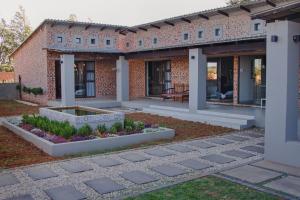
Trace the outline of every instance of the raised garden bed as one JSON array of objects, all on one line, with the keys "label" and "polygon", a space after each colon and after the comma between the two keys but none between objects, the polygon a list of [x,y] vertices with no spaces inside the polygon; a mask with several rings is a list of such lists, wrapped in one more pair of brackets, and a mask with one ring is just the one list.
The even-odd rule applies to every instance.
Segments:
[{"label": "raised garden bed", "polygon": [[93,151],[101,151],[113,149],[141,143],[164,139],[170,139],[174,137],[175,131],[171,129],[160,127],[156,125],[145,125],[140,122],[134,122],[130,120],[125,120],[124,123],[116,123],[110,128],[106,128],[105,124],[100,124],[93,132],[93,129],[87,125],[77,129],[68,123],[64,122],[51,121],[45,117],[35,116],[24,116],[23,119],[14,118],[3,122],[3,126],[30,142],[51,156],[61,156]]}]

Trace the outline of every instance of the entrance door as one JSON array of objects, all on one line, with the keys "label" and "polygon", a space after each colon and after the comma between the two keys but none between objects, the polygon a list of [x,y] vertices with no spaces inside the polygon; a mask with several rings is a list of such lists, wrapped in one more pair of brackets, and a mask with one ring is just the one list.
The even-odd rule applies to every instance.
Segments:
[{"label": "entrance door", "polygon": [[166,89],[171,88],[171,66],[169,61],[151,61],[146,63],[148,76],[147,78],[148,86],[147,95],[150,96],[158,96]]},{"label": "entrance door", "polygon": [[266,65],[265,58],[254,58],[252,61],[252,66],[251,68],[252,72],[252,76],[254,88],[254,104],[260,105],[261,103],[261,99],[267,98],[266,97]]}]

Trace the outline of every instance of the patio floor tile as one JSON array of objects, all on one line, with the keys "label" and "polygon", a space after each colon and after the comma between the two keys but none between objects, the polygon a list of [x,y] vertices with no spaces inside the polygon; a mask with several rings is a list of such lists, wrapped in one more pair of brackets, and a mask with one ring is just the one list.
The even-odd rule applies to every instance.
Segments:
[{"label": "patio floor tile", "polygon": [[235,161],[235,159],[230,158],[226,157],[216,154],[213,154],[209,155],[201,157],[201,159],[208,160],[208,161],[220,164],[224,164],[229,163]]},{"label": "patio floor tile", "polygon": [[191,159],[186,159],[188,160],[184,160],[177,163],[179,164],[189,168],[196,170],[200,170],[205,169],[211,167],[211,165],[201,162],[197,160]]},{"label": "patio floor tile", "polygon": [[106,177],[105,177],[97,179],[93,180],[92,180],[85,182],[86,185],[92,188],[97,192],[100,194],[105,194],[113,192],[118,191],[125,189],[125,187]]},{"label": "patio floor tile", "polygon": [[143,184],[156,181],[160,179],[154,177],[154,176],[144,173],[146,172],[138,171],[132,171],[130,172],[126,172],[120,175],[122,177],[125,179],[130,181],[136,184]]},{"label": "patio floor tile", "polygon": [[159,157],[164,157],[168,156],[175,155],[174,153],[160,149],[148,149],[150,150],[145,150],[144,152],[150,155],[156,156]]},{"label": "patio floor tile", "polygon": [[259,138],[263,137],[263,134],[253,133],[243,133],[242,135],[248,136],[254,138]]},{"label": "patio floor tile", "polygon": [[238,179],[252,183],[260,183],[277,177],[281,175],[282,174],[273,171],[267,170],[260,168],[248,165],[244,166],[225,171],[221,173]]},{"label": "patio floor tile", "polygon": [[150,158],[146,157],[136,153],[130,153],[120,156],[122,158],[129,161],[134,162],[140,162],[148,160],[150,160]]},{"label": "patio floor tile", "polygon": [[169,145],[167,146],[166,147],[166,148],[179,152],[183,153],[187,153],[190,152],[195,151],[195,150],[186,146],[180,145]]},{"label": "patio floor tile", "polygon": [[94,158],[93,161],[98,165],[101,167],[111,167],[115,166],[120,165],[123,163],[119,161],[114,159],[108,158],[100,157],[98,158]]},{"label": "patio floor tile", "polygon": [[25,195],[23,195],[10,198],[4,200],[34,200],[31,195],[27,194]]},{"label": "patio floor tile", "polygon": [[94,169],[90,166],[82,163],[78,161],[69,161],[62,163],[60,166],[67,171],[73,173],[78,173],[92,170]]},{"label": "patio floor tile", "polygon": [[25,171],[25,173],[27,173],[29,177],[30,177],[34,180],[46,179],[49,178],[55,177],[59,176],[50,169],[51,168],[45,167],[35,167],[37,168],[32,168]]},{"label": "patio floor tile", "polygon": [[232,141],[230,141],[218,138],[215,138],[207,140],[208,142],[221,145],[225,145],[235,143]]},{"label": "patio floor tile", "polygon": [[261,143],[258,143],[255,145],[264,146],[264,142],[259,142]]},{"label": "patio floor tile", "polygon": [[177,176],[180,175],[187,173],[186,171],[178,168],[174,166],[165,164],[166,165],[162,165],[150,168],[152,169],[152,170],[157,172],[163,175],[165,175],[171,177]]},{"label": "patio floor tile", "polygon": [[204,149],[208,149],[217,146],[215,145],[206,143],[202,141],[191,141],[193,142],[189,142],[186,144],[193,146]]},{"label": "patio floor tile", "polygon": [[297,176],[300,177],[300,168],[296,167],[294,167],[286,165],[273,162],[264,160],[251,164],[252,165],[259,167],[260,167],[276,171],[285,173],[291,175]]},{"label": "patio floor tile", "polygon": [[234,157],[236,157],[244,159],[255,156],[254,154],[249,153],[238,150],[228,150],[230,151],[225,151],[221,153],[224,154]]},{"label": "patio floor tile", "polygon": [[231,135],[227,135],[229,136],[224,136],[225,139],[233,140],[234,141],[241,142],[249,140],[249,138],[239,136]]},{"label": "patio floor tile", "polygon": [[272,181],[264,185],[265,186],[272,189],[285,193],[298,197],[300,197],[300,177],[288,176],[277,180]]},{"label": "patio floor tile", "polygon": [[79,200],[86,199],[86,196],[82,193],[77,190],[76,189],[75,187],[71,186],[61,186],[63,187],[58,187],[46,190],[45,191],[48,196],[53,200]]},{"label": "patio floor tile", "polygon": [[19,183],[19,180],[12,174],[3,174],[1,175],[0,176],[0,187],[8,186],[9,185],[13,185]]},{"label": "patio floor tile", "polygon": [[253,146],[246,146],[241,148],[241,149],[248,151],[254,152],[262,154],[264,153],[264,148],[263,147]]}]

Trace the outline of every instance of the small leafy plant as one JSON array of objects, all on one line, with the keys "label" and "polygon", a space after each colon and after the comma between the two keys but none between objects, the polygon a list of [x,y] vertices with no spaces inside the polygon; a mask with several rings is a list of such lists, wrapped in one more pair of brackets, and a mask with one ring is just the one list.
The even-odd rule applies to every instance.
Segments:
[{"label": "small leafy plant", "polygon": [[92,135],[93,131],[93,130],[88,124],[84,124],[82,127],[77,130],[77,134],[80,136],[88,136]]},{"label": "small leafy plant", "polygon": [[97,130],[101,133],[105,133],[107,130],[107,128],[105,124],[101,124],[97,126]]}]

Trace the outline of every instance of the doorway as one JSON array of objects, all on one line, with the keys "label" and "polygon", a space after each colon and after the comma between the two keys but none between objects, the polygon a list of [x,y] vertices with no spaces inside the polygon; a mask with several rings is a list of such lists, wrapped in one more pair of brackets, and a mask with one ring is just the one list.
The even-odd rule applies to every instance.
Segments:
[{"label": "doorway", "polygon": [[146,90],[147,96],[158,96],[162,94],[165,89],[171,88],[171,66],[170,61],[148,61],[150,62],[146,62],[147,77],[147,92]]}]

